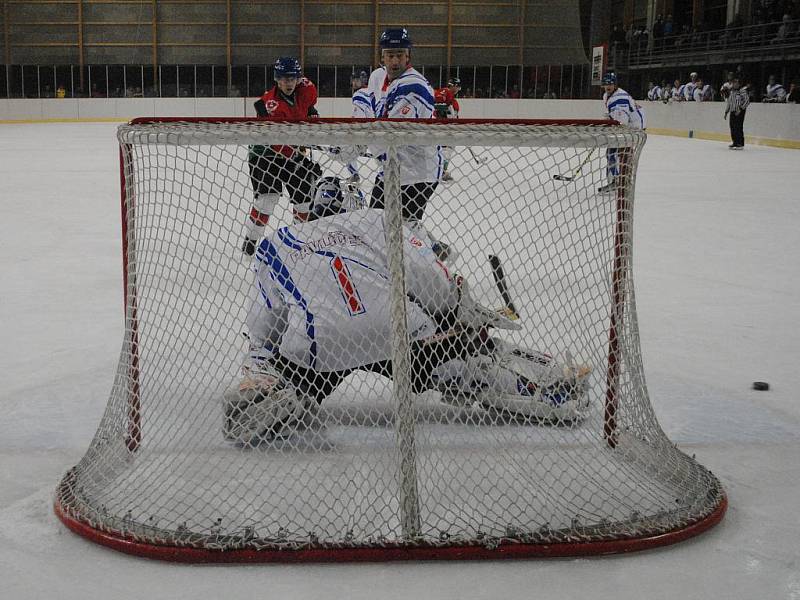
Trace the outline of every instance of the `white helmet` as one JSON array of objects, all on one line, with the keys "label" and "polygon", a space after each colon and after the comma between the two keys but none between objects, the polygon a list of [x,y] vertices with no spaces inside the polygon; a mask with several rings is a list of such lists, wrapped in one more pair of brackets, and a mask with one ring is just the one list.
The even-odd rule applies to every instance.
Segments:
[{"label": "white helmet", "polygon": [[356,182],[344,181],[339,178],[329,176],[320,178],[317,182],[312,203],[309,212],[309,220],[312,220],[363,208],[366,204],[364,196]]}]

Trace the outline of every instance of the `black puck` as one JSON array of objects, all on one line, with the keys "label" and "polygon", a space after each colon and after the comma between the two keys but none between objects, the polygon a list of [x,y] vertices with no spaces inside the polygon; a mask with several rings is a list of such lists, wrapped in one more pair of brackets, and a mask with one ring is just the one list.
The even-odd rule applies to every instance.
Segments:
[{"label": "black puck", "polygon": [[760,381],[757,381],[753,382],[752,387],[754,390],[763,391],[769,390],[769,384],[766,382]]}]

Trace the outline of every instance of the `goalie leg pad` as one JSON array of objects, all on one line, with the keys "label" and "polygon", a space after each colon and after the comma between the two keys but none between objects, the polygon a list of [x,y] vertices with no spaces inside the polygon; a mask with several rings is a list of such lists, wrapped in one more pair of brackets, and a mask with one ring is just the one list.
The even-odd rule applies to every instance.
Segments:
[{"label": "goalie leg pad", "polygon": [[576,365],[564,366],[546,354],[512,347],[495,340],[495,348],[491,353],[474,355],[463,359],[455,359],[438,366],[433,376],[444,402],[463,406],[477,403],[486,409],[524,418],[531,418],[550,423],[568,423],[582,419],[588,406],[588,376],[591,370],[587,365]]},{"label": "goalie leg pad", "polygon": [[288,382],[268,363],[262,363],[255,369],[245,366],[243,377],[239,384],[226,392],[223,399],[224,411],[223,435],[226,440],[242,445],[254,447],[264,441],[268,441],[292,431],[295,427],[303,422],[310,403],[293,385]]}]

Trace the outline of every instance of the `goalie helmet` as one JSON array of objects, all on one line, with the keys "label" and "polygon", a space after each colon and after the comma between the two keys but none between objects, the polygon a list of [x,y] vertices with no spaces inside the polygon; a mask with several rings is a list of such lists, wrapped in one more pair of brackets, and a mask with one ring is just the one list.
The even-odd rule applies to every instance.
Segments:
[{"label": "goalie helmet", "polygon": [[329,176],[320,178],[317,182],[312,203],[309,212],[309,221],[358,209],[365,207],[365,200],[357,184],[344,181],[339,178]]},{"label": "goalie helmet", "polygon": [[299,60],[293,57],[279,57],[274,64],[274,78],[276,81],[280,78],[285,77],[301,77],[302,73],[302,69]]}]

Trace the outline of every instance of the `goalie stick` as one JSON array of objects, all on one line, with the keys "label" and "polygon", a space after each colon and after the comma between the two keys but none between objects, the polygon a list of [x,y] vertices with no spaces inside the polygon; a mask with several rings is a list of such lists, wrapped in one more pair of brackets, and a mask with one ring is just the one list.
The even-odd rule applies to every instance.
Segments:
[{"label": "goalie stick", "polygon": [[572,175],[557,174],[552,177],[553,179],[561,181],[574,181],[578,176],[582,170],[584,166],[588,163],[591,158],[593,153],[593,149],[590,149],[580,164],[572,173]]},{"label": "goalie stick", "polygon": [[514,320],[519,319],[519,315],[508,290],[507,282],[501,262],[497,255],[489,255],[489,261],[492,269],[492,273],[498,290],[505,305],[501,310],[509,319]]},{"label": "goalie stick", "polygon": [[487,160],[485,157],[479,156],[473,151],[471,147],[468,147],[468,149],[473,158],[477,164],[482,165],[482,164],[486,164]]}]

